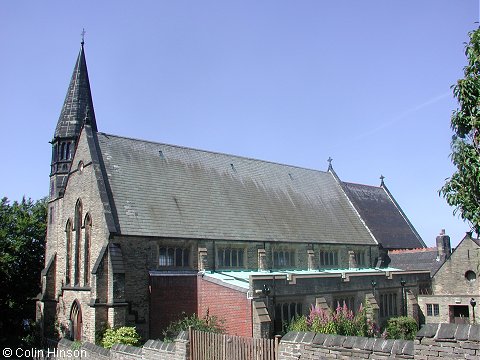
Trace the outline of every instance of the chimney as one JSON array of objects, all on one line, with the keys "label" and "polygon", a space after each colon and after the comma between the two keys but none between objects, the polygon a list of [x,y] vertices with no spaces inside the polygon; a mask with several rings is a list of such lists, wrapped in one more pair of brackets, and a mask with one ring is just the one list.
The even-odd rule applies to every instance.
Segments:
[{"label": "chimney", "polygon": [[447,235],[445,235],[445,229],[442,229],[439,234],[436,238],[437,254],[438,258],[443,259],[447,259],[450,257],[451,251],[450,237]]}]

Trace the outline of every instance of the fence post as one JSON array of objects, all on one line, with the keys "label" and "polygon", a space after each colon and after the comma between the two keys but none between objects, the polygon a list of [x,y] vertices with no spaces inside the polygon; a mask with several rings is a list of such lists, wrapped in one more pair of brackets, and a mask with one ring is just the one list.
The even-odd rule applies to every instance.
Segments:
[{"label": "fence post", "polygon": [[193,360],[193,335],[192,326],[189,326],[188,330],[189,338],[189,344],[190,342],[189,351],[189,360]]},{"label": "fence post", "polygon": [[274,342],[275,346],[274,344],[275,349],[274,351],[275,355],[275,359],[278,360],[279,358],[279,344],[281,337],[280,335],[275,335]]}]

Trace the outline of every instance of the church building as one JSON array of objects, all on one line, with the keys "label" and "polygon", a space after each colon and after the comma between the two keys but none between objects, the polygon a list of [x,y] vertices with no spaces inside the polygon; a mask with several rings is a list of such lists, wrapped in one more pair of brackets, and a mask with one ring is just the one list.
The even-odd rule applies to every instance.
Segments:
[{"label": "church building", "polygon": [[368,298],[381,322],[391,316],[415,312],[415,299],[422,286],[429,286],[430,271],[405,271],[387,266],[384,261],[389,250],[424,248],[424,243],[382,180],[379,187],[343,182],[335,172],[330,161],[327,171],[322,171],[162,143],[135,139],[99,132],[93,104],[83,41],[51,142],[52,148],[45,269],[42,273],[42,291],[37,302],[37,318],[41,323],[45,337],[61,336],[77,340],[95,342],[95,335],[107,327],[134,326],[144,339],[161,337],[163,329],[182,314],[214,315],[224,320],[227,333],[249,336],[271,336],[296,314],[307,313],[311,305],[333,308],[345,302],[353,311]]}]

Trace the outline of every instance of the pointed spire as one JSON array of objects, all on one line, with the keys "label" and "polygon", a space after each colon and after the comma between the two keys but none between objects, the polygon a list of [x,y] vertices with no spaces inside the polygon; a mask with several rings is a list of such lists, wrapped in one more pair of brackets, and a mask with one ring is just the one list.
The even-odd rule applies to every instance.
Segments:
[{"label": "pointed spire", "polygon": [[81,47],[71,79],[62,109],[55,131],[54,138],[76,138],[79,134],[85,120],[88,115],[88,122],[94,131],[97,131],[96,123],[91,92],[90,87],[84,49],[84,32],[82,32],[82,38]]}]

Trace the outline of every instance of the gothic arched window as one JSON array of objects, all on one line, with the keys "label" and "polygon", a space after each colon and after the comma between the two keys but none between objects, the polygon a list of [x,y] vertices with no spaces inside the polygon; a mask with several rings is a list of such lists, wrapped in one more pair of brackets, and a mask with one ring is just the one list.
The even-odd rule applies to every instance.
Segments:
[{"label": "gothic arched window", "polygon": [[70,159],[71,155],[71,150],[70,148],[71,144],[72,143],[68,142],[66,144],[65,159],[68,160]]},{"label": "gothic arched window", "polygon": [[68,219],[65,230],[66,236],[66,248],[65,267],[65,271],[66,275],[65,282],[66,284],[70,284],[71,274],[70,275],[71,269],[72,245],[71,236],[72,228],[70,219],[69,221]]},{"label": "gothic arched window", "polygon": [[90,257],[91,237],[91,233],[92,223],[90,214],[87,214],[84,221],[85,227],[84,251],[84,284],[85,286],[89,285],[90,275]]},{"label": "gothic arched window", "polygon": [[80,199],[78,199],[76,204],[75,211],[74,230],[75,228],[75,268],[74,273],[75,285],[80,284],[80,275],[81,253],[81,237],[82,215],[82,203]]},{"label": "gothic arched window", "polygon": [[61,143],[60,152],[60,160],[66,159],[65,158],[65,143]]}]

